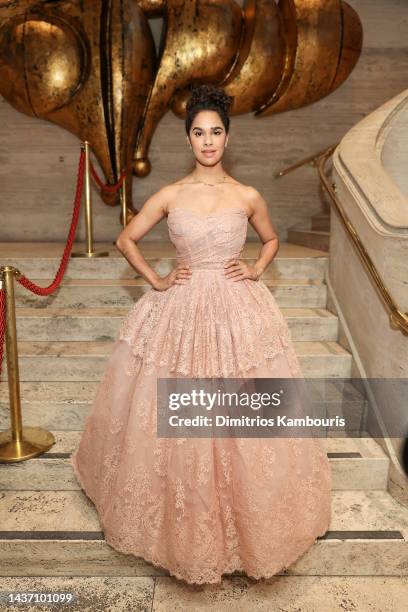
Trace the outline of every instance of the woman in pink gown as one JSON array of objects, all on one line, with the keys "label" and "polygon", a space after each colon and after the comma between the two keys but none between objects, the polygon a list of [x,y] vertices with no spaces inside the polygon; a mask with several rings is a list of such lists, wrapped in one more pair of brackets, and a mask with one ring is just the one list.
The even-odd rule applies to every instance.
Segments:
[{"label": "woman in pink gown", "polygon": [[[231,96],[211,85],[194,86],[187,106],[186,127],[188,142],[195,154],[195,170],[182,180],[165,187],[151,197],[118,238],[117,247],[151,287],[134,305],[123,321],[87,419],[79,445],[70,459],[80,486],[95,505],[107,543],[119,551],[140,557],[190,584],[219,583],[223,575],[239,570],[254,578],[267,578],[285,569],[309,549],[329,528],[332,484],[328,460],[321,441],[317,438],[237,437],[157,437],[157,378],[303,378],[286,322],[271,292],[259,277],[277,252],[278,243],[265,202],[257,191],[225,175],[221,161],[228,139]],[[163,279],[146,263],[135,243],[165,216],[177,256],[177,266]],[[257,263],[250,265],[239,259],[246,240],[248,218],[264,242]]]}]

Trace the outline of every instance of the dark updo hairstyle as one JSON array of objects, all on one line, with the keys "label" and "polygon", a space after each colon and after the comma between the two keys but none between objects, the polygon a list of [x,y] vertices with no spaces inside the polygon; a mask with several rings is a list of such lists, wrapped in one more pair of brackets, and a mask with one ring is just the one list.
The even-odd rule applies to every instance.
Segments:
[{"label": "dark updo hairstyle", "polygon": [[229,95],[221,88],[211,84],[191,84],[189,88],[191,90],[191,94],[186,106],[185,128],[188,136],[193,121],[196,115],[203,110],[215,110],[219,115],[228,134],[230,121],[229,116],[229,111],[233,101],[234,97]]}]

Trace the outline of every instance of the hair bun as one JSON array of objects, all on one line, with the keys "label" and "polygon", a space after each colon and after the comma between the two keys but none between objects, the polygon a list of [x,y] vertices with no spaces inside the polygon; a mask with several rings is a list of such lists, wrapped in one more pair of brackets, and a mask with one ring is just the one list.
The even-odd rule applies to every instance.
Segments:
[{"label": "hair bun", "polygon": [[227,114],[228,114],[233,101],[234,97],[229,95],[220,87],[210,84],[190,84],[189,89],[191,90],[191,94],[187,104],[187,109],[189,110],[198,105],[209,103],[221,108]]}]

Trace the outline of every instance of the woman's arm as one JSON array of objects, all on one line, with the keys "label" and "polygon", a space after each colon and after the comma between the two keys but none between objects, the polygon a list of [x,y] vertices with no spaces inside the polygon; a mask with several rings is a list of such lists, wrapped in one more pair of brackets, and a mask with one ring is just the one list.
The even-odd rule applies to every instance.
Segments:
[{"label": "woman's arm", "polygon": [[248,216],[248,220],[257,232],[263,244],[257,260],[253,266],[242,260],[231,260],[225,264],[225,276],[234,281],[242,280],[246,278],[257,281],[274,258],[279,248],[279,240],[270,218],[268,208],[265,200],[255,188],[249,187],[247,192],[248,196],[247,204],[252,212]]},{"label": "woman's arm", "polygon": [[275,257],[280,245],[278,236],[270,217],[268,207],[266,201],[256,189],[251,187],[250,190],[250,206],[253,211],[249,218],[249,221],[258,234],[263,244],[254,267],[259,278]]},{"label": "woman's arm", "polygon": [[140,210],[117,237],[115,244],[118,249],[137,272],[141,276],[155,288],[162,279],[150,265],[146,261],[136,243],[144,236],[161,220],[166,216],[166,208],[170,193],[170,186],[165,186],[149,198]]},{"label": "woman's arm", "polygon": [[242,260],[233,259],[226,263],[224,273],[226,277],[234,281],[239,281],[245,279],[249,279],[257,281],[274,258],[279,248],[279,239],[274,227],[270,218],[266,201],[254,187],[248,187],[246,192],[248,208],[252,211],[248,216],[248,220],[257,232],[263,244],[257,260],[253,266]]}]

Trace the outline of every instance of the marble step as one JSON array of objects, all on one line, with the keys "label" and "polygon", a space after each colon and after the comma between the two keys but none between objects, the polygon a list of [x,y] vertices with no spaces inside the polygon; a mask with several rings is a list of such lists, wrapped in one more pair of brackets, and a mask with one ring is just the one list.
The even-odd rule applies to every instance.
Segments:
[{"label": "marble step", "polygon": [[[93,341],[114,340],[123,319],[129,312],[129,308],[84,308],[80,309],[72,308],[58,308],[51,306],[45,309],[39,308],[16,308],[17,328],[19,340],[32,340],[47,341],[58,340],[62,341],[74,339],[84,341]],[[336,340],[338,336],[338,317],[325,308],[281,308],[282,312],[287,321],[293,340]]]},{"label": "marble step", "polygon": [[287,240],[292,243],[318,249],[328,252],[330,248],[330,231],[320,229],[320,230],[305,228],[298,228],[296,229],[292,228],[288,229]]},{"label": "marble step", "polygon": [[[10,265],[16,267],[31,280],[35,279],[47,279],[54,278],[59,266],[60,261],[65,245],[61,243],[1,243],[0,248],[0,259],[3,265]],[[327,253],[282,242],[276,256],[264,274],[262,278],[280,278],[285,277],[296,278],[323,279],[327,261]],[[108,279],[114,278],[131,279],[137,276],[136,272],[114,245],[107,243],[95,243],[94,252],[109,251],[109,257],[93,258],[82,258],[70,257],[65,279],[85,279],[89,278]],[[170,241],[155,242],[142,240],[139,244],[142,254],[151,266],[160,274],[167,274],[176,264],[174,247]],[[262,245],[258,242],[247,242],[241,257],[251,263],[255,262]],[[74,244],[73,251],[84,251],[83,245]]]},{"label": "marble step", "polygon": [[[112,307],[131,307],[144,293],[154,289],[143,279],[65,279],[56,292],[48,296],[39,296],[33,293],[18,283],[15,284],[16,307],[34,307],[38,308],[59,307],[81,309],[85,308]],[[326,308],[327,288],[325,284],[319,280],[299,279],[286,279],[268,279],[264,281],[275,298],[279,307],[297,307],[301,306],[305,308]],[[45,282],[38,279],[29,279],[41,286],[48,286],[52,280]]]},{"label": "marble step", "polygon": [[[333,490],[386,490],[387,484],[389,460],[379,445],[372,438],[321,438],[330,462]],[[25,461],[1,465],[1,491],[48,490],[76,490],[80,488],[68,459],[79,443],[81,431],[52,431],[57,441],[49,451],[38,457]],[[83,415],[76,426],[83,426]]]},{"label": "marble step", "polygon": [[[83,429],[85,419],[97,392],[99,380],[85,382],[81,381],[33,382],[20,381],[20,396],[23,418],[23,422],[29,425],[41,426],[51,430],[66,430],[75,431]],[[327,411],[330,416],[337,414],[344,416],[352,429],[360,431],[363,427],[364,422],[362,418],[366,410],[366,403],[365,399],[352,382],[346,379],[333,378],[324,381]],[[10,408],[8,384],[4,380],[0,385],[0,429],[8,429],[10,421]]]},{"label": "marble step", "polygon": [[[0,554],[2,561],[0,571],[1,576],[130,576],[155,576],[168,574],[166,570],[151,565],[139,557],[121,554],[106,543],[95,507],[82,490],[26,491],[2,491],[0,503]],[[285,575],[323,576],[408,576],[408,509],[401,505],[386,491],[332,491],[332,510],[329,531],[322,537],[286,571]]]},{"label": "marble step", "polygon": [[[345,610],[366,612],[404,612],[408,596],[408,578],[392,576],[299,576],[286,574],[266,580],[254,581],[239,575],[224,578],[220,586],[193,588],[167,576],[99,576],[95,577],[83,576],[33,577],[7,577],[2,580],[4,612],[14,612],[22,607],[13,605],[6,607],[6,595],[12,592],[73,593],[74,600],[69,605],[69,612],[93,612],[142,611],[163,612],[173,611],[204,612],[267,612],[277,611],[294,612],[341,612]],[[40,610],[37,604],[31,611]]]},{"label": "marble step", "polygon": [[309,229],[316,230],[330,231],[330,211],[327,212],[319,213],[312,216],[310,219]]},{"label": "marble step", "polygon": [[[85,341],[18,341],[19,373],[21,381],[95,381],[101,378],[114,345],[112,341],[89,342]],[[298,342],[294,341],[294,347],[299,359],[305,377],[320,377],[324,378],[341,377],[345,378],[350,376],[352,361],[352,355],[338,343],[333,341],[310,341]],[[3,380],[8,380],[7,369],[3,362]]]}]

